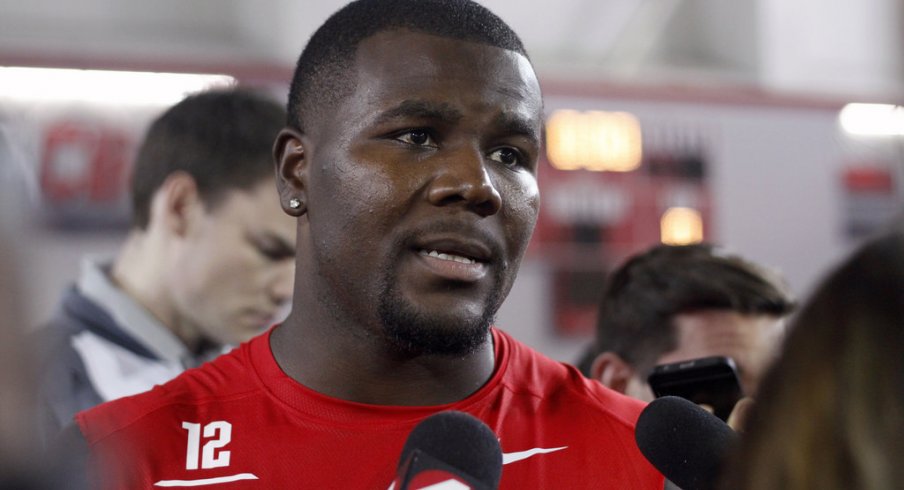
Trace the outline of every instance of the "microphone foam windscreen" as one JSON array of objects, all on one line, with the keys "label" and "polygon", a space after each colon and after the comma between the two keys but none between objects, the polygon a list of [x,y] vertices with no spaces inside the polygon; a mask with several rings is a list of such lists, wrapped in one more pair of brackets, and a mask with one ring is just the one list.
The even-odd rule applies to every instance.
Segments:
[{"label": "microphone foam windscreen", "polygon": [[486,424],[469,414],[455,411],[444,411],[426,418],[412,430],[402,450],[400,466],[414,450],[419,450],[443,462],[460,470],[493,488],[497,486],[501,477],[502,465],[502,452],[496,435]]},{"label": "microphone foam windscreen", "polygon": [[669,396],[655,399],[643,410],[636,424],[635,438],[642,453],[664,476],[684,490],[709,490],[715,488],[725,457],[730,453],[738,438],[737,434],[723,421],[692,402],[680,397]]}]

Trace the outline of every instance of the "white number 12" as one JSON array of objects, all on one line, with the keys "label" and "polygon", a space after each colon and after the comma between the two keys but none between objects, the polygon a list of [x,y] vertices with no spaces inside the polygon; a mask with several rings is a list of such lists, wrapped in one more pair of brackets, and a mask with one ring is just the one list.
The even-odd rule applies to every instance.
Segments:
[{"label": "white number 12", "polygon": [[182,427],[188,431],[188,438],[186,458],[186,469],[195,470],[199,468],[199,455],[200,457],[200,468],[207,469],[229,466],[231,452],[226,450],[217,451],[230,443],[232,427],[230,423],[225,421],[215,421],[204,425],[203,430],[203,437],[208,440],[201,449],[202,425],[197,423],[183,422]]}]

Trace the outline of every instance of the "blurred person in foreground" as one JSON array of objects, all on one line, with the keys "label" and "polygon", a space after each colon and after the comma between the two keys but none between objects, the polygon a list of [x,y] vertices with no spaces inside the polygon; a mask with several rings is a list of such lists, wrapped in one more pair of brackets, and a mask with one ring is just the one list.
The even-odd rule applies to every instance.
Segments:
[{"label": "blurred person in foreground", "polygon": [[8,235],[10,231],[4,219],[0,217],[0,294],[0,489],[33,489],[44,488],[41,475],[46,469],[39,457],[40,445],[33,432],[37,395],[35,387],[35,359],[26,341],[22,307],[22,276],[16,259],[19,255]]},{"label": "blurred person in foreground", "polygon": [[680,246],[658,245],[630,258],[610,276],[604,288],[599,310],[595,340],[578,364],[586,375],[617,391],[650,402],[654,396],[646,379],[656,365],[712,356],[732,357],[737,367],[742,389],[747,396],[755,393],[760,379],[774,357],[785,327],[785,317],[794,309],[794,303],[783,281],[776,273],[735,255],[726,255],[708,243]]},{"label": "blurred person in foreground", "polygon": [[360,0],[343,7],[316,30],[299,58],[289,97],[289,126],[278,135],[274,151],[283,210],[297,219],[297,268],[292,312],[283,323],[229,353],[147,393],[111,402],[79,414],[71,443],[90,446],[91,466],[105,488],[140,488],[228,481],[263,488],[390,488],[408,433],[427,416],[450,410],[465,412],[489,425],[503,450],[500,488],[584,488],[661,489],[664,480],[642,456],[634,440],[634,424],[644,404],[586,379],[573,367],[545,357],[492,326],[495,313],[510,290],[537,219],[540,199],[536,177],[542,139],[543,104],[538,80],[519,38],[503,21],[482,6],[468,0]]},{"label": "blurred person in foreground", "polygon": [[77,412],[111,399],[142,392],[222,353],[225,347],[245,341],[271,324],[291,296],[294,266],[295,222],[280,209],[272,163],[272,143],[285,121],[285,110],[275,101],[247,90],[227,89],[193,94],[166,111],[150,125],[138,153],[131,184],[133,207],[132,227],[117,256],[110,261],[85,259],[78,282],[64,294],[60,310],[33,338],[41,352],[41,416],[45,440],[53,437]]},{"label": "blurred person in foreground", "polygon": [[904,316],[904,233],[899,229],[866,244],[825,279],[790,326],[780,357],[765,377],[756,402],[750,412],[734,468],[723,488],[736,490],[840,490],[844,489],[885,490],[900,489],[904,483]]}]

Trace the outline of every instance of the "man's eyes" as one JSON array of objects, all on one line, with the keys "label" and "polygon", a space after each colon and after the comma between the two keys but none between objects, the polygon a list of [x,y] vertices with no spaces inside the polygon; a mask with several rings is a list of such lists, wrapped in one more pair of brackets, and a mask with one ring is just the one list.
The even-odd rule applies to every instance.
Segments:
[{"label": "man's eyes", "polygon": [[292,253],[284,249],[268,248],[259,248],[260,253],[268,259],[276,262],[289,259],[294,259],[295,255]]},{"label": "man's eyes", "polygon": [[[417,147],[432,148],[439,148],[439,144],[436,138],[430,130],[417,128],[418,129],[408,129],[393,136],[394,139],[403,143]],[[502,147],[493,150],[487,154],[487,158],[500,163],[507,167],[511,168],[523,165],[525,158],[521,151],[512,147]]]},{"label": "man's eyes", "polygon": [[295,250],[283,244],[266,241],[253,241],[253,245],[261,255],[271,261],[277,262],[295,258]]},{"label": "man's eyes", "polygon": [[429,131],[422,129],[411,129],[397,135],[396,139],[404,143],[416,146],[438,147],[438,146],[435,140],[432,136]]},{"label": "man's eyes", "polygon": [[523,158],[519,151],[513,148],[505,147],[504,148],[500,148],[493,151],[489,154],[489,158],[502,164],[508,167],[514,167],[518,166],[523,162]]}]

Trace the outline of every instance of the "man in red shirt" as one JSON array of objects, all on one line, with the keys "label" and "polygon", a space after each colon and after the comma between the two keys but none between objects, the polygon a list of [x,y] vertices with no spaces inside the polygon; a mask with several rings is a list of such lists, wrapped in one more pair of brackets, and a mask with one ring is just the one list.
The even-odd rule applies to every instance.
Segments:
[{"label": "man in red shirt", "polygon": [[519,39],[501,19],[469,0],[362,0],[345,6],[318,29],[301,55],[290,91],[288,127],[278,135],[274,149],[279,193],[285,212],[297,218],[297,269],[292,313],[285,322],[228,354],[147,393],[106,404],[77,416],[79,432],[89,446],[91,472],[103,489],[228,485],[232,488],[389,488],[406,436],[421,419],[446,409],[475,415],[494,431],[503,449],[501,488],[583,488],[662,489],[663,479],[643,458],[634,444],[633,426],[643,405],[582,377],[578,370],[548,359],[490,326],[494,315],[511,287],[538,215],[539,197],[536,176],[542,136],[543,105],[538,81]]}]

